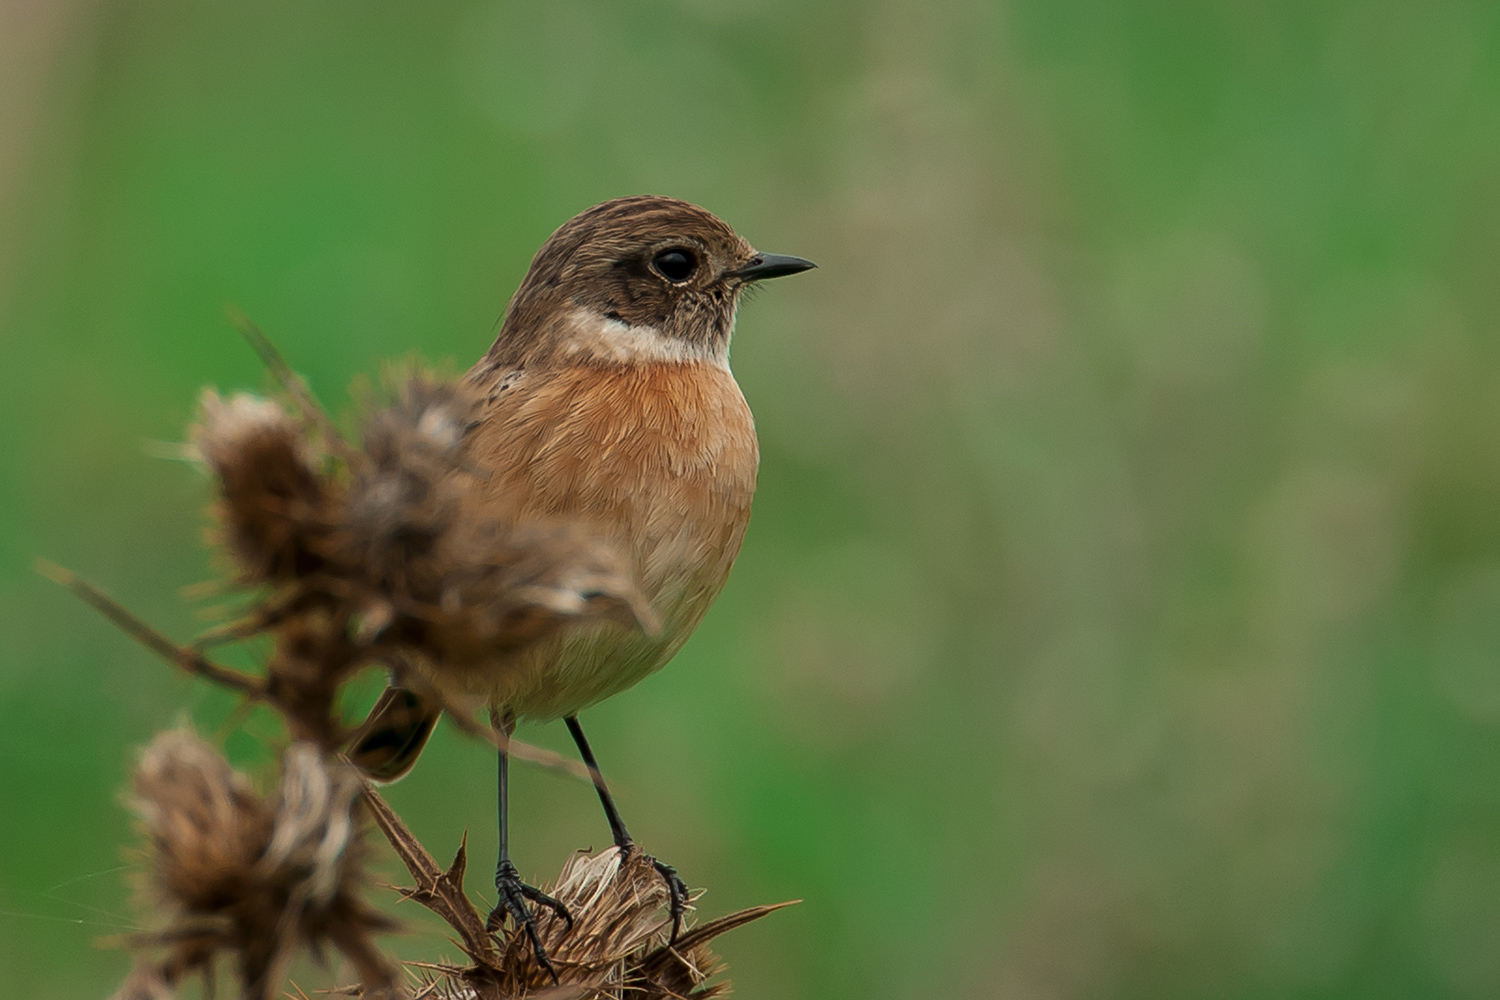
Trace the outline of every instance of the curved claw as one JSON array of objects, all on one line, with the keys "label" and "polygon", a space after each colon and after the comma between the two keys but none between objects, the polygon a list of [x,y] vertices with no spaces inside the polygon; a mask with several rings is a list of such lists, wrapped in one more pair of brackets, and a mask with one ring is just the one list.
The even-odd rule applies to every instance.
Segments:
[{"label": "curved claw", "polygon": [[672,929],[668,944],[673,945],[677,941],[689,896],[689,889],[673,867],[654,858],[650,858],[651,863],[667,884],[670,896],[669,910],[672,921]]},{"label": "curved claw", "polygon": [[563,903],[538,889],[522,882],[514,866],[507,863],[496,874],[497,903],[486,921],[486,929],[494,933],[502,926],[507,916],[520,928],[524,928],[536,960],[548,973],[555,984],[559,984],[559,977],[542,943],[536,927],[535,917],[527,901],[551,910],[565,921],[567,932],[572,930],[573,918]]}]

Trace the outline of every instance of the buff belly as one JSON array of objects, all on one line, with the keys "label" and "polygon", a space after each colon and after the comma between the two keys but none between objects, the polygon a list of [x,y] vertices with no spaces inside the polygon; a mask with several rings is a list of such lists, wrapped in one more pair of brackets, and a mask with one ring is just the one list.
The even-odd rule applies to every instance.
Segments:
[{"label": "buff belly", "polygon": [[[501,430],[484,444],[498,473],[492,481],[494,508],[509,507],[513,519],[565,516],[585,520],[630,553],[638,581],[663,625],[655,635],[611,622],[571,628],[487,670],[464,678],[462,701],[483,700],[504,715],[541,720],[573,714],[636,683],[668,662],[692,633],[725,582],[747,525],[758,460],[753,424],[742,395],[727,369],[708,364],[624,365],[602,374],[597,368],[581,371],[589,390],[572,385],[569,372],[555,373],[535,386],[520,384],[495,404],[510,411],[488,419],[484,426]],[[537,421],[539,413],[569,413],[567,421]]]}]

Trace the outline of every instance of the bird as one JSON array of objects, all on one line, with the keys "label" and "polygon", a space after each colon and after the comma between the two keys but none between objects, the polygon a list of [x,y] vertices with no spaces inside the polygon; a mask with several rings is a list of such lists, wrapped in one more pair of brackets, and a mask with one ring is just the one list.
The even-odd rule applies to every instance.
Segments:
[{"label": "bird", "polygon": [[[424,678],[455,704],[486,703],[494,726],[508,737],[518,722],[563,719],[595,784],[615,844],[624,855],[637,849],[615,805],[577,716],[583,710],[632,686],[669,662],[693,632],[725,584],[747,529],[760,457],[753,416],[729,366],[730,343],[742,294],[754,283],[815,268],[801,257],[762,253],[706,209],[682,200],[648,194],[605,201],[571,218],[544,242],[506,309],[493,344],[464,377],[482,398],[468,453],[486,472],[472,499],[502,524],[564,517],[584,522],[623,551],[659,628],[598,621],[567,629],[508,658],[503,669],[474,669]],[[429,694],[389,687],[356,733],[349,756],[375,780],[392,781],[410,770],[442,712]],[[508,848],[507,753],[498,751],[498,853],[491,930],[509,918],[528,934],[536,960],[556,976],[540,942],[529,901],[572,921],[561,903],[521,880]],[[669,887],[673,941],[680,929],[688,889],[671,866],[652,860]]]}]

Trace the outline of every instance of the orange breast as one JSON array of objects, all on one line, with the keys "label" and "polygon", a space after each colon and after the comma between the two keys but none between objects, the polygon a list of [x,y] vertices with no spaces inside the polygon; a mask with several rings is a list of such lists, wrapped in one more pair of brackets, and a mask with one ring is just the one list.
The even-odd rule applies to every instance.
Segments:
[{"label": "orange breast", "polygon": [[758,463],[758,451],[751,414],[730,372],[710,363],[659,363],[602,367],[584,365],[522,375],[497,393],[492,409],[476,431],[475,454],[492,474],[482,496],[498,516],[520,519],[563,515],[586,518],[629,551],[643,590],[664,624],[660,634],[652,637],[616,624],[591,625],[565,634],[527,654],[522,661],[475,680],[474,692],[519,715],[546,718],[570,713],[633,684],[669,660],[693,630],[724,583],[748,522]]}]

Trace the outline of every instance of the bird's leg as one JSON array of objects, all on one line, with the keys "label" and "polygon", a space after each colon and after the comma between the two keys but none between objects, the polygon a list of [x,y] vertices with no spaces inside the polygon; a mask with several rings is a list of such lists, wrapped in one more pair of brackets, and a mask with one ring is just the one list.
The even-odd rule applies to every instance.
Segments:
[{"label": "bird's leg", "polygon": [[[637,849],[620,815],[576,715],[564,717],[568,729],[590,774],[609,823],[614,841],[623,857]],[[654,868],[663,878],[669,888],[672,929],[669,943],[676,943],[688,899],[688,889],[673,867],[648,856]]]},{"label": "bird's leg", "polygon": [[[565,905],[538,889],[522,882],[510,856],[508,842],[508,753],[502,748],[498,752],[498,818],[499,846],[495,882],[498,900],[487,921],[487,930],[496,931],[508,915],[517,927],[524,928],[538,964],[543,966],[557,984],[558,977],[537,932],[535,918],[527,904],[528,900],[551,910],[566,921],[569,931],[574,923]],[[508,738],[514,727],[514,718],[497,714],[491,717],[495,727]]]},{"label": "bird's leg", "polygon": [[623,853],[633,849],[634,843],[627,830],[600,771],[591,748],[576,716],[564,717],[567,727],[578,748],[582,758],[589,771],[607,818],[615,844]]}]

